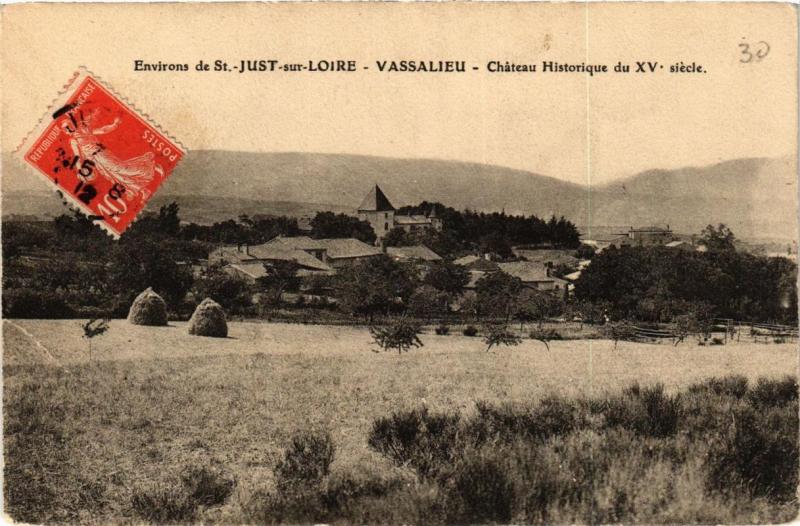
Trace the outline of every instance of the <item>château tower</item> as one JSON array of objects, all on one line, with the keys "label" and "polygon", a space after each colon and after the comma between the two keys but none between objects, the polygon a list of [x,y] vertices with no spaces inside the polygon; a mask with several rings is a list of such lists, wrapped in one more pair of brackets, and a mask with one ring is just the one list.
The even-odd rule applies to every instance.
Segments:
[{"label": "ch\u00e2teau tower", "polygon": [[369,222],[372,227],[378,239],[382,239],[394,226],[395,209],[378,185],[376,184],[370,191],[364,199],[358,209],[358,219]]}]

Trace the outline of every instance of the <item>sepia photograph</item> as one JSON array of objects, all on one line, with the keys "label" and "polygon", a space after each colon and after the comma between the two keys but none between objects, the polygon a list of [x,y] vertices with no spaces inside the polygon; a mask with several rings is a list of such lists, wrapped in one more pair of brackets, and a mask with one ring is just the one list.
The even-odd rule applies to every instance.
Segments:
[{"label": "sepia photograph", "polygon": [[9,524],[442,524],[781,524],[798,517],[798,85],[797,5],[774,3],[454,3],[248,3],[20,4],[0,7],[0,152],[2,267],[2,519]]}]

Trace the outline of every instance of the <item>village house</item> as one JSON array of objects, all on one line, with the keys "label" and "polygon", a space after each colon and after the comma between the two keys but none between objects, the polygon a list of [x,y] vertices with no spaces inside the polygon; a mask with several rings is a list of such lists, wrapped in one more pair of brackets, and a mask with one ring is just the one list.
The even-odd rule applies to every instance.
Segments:
[{"label": "village house", "polygon": [[666,224],[666,228],[656,226],[638,227],[629,227],[629,231],[620,233],[601,235],[591,239],[581,239],[582,243],[593,247],[599,252],[611,246],[618,248],[625,246],[664,246],[675,240],[675,236],[672,230]]},{"label": "village house", "polygon": [[438,261],[442,261],[442,257],[435,253],[434,251],[423,245],[413,245],[415,246],[389,247],[386,250],[387,255],[396,261],[401,262],[416,262],[429,263]]},{"label": "village house", "polygon": [[316,275],[334,275],[336,270],[348,264],[381,255],[383,253],[379,249],[355,239],[313,239],[307,236],[287,237],[278,236],[266,243],[252,246],[244,245],[225,246],[215,249],[209,256],[209,264],[222,264],[227,271],[253,281],[267,274],[263,263],[275,261],[294,261],[298,266],[297,275],[301,277]]},{"label": "village house", "polygon": [[463,266],[469,271],[470,279],[465,288],[469,290],[475,290],[478,281],[488,273],[502,271],[519,279],[525,288],[566,296],[568,289],[568,282],[564,280],[551,275],[550,267],[538,262],[523,261],[509,262],[495,262],[474,255],[470,255],[454,260],[455,264]]},{"label": "village house", "polygon": [[434,229],[441,232],[443,225],[441,219],[436,217],[435,210],[428,215],[398,215],[394,207],[378,185],[375,185],[365,197],[359,207],[357,213],[360,220],[368,222],[372,227],[379,242],[394,228],[400,228],[407,232],[425,229]]}]

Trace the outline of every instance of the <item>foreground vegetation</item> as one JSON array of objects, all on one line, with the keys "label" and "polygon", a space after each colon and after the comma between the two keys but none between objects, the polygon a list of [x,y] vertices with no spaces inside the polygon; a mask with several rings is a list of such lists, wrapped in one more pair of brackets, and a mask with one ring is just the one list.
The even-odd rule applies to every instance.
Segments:
[{"label": "foreground vegetation", "polygon": [[480,337],[421,335],[424,347],[402,354],[368,352],[371,338],[367,329],[232,322],[229,339],[214,341],[188,336],[183,325],[154,329],[112,321],[107,333],[96,338],[91,363],[78,321],[6,321],[4,369],[6,510],[15,519],[30,522],[157,522],[256,523],[321,521],[370,523],[501,522],[780,522],[794,517],[797,455],[797,393],[795,381],[783,375],[795,370],[793,345],[655,346],[602,340],[550,342],[551,351],[532,339],[487,353]]}]

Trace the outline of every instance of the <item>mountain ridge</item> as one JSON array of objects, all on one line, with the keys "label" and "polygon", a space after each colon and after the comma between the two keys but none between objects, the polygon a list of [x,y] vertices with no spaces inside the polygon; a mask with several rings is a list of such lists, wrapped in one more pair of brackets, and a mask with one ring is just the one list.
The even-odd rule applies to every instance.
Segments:
[{"label": "mountain ridge", "polygon": [[[301,215],[323,210],[352,213],[372,184],[379,184],[395,207],[427,201],[439,201],[455,208],[530,214],[545,217],[563,215],[577,224],[617,225],[670,224],[676,231],[697,232],[707,223],[726,223],[740,236],[796,238],[797,188],[795,160],[788,158],[746,158],[727,160],[708,166],[648,170],[616,181],[589,187],[529,171],[466,162],[425,159],[406,159],[340,154],[314,154],[294,152],[264,153],[204,150],[190,152],[173,175],[163,184],[147,207],[149,211],[174,198],[181,204],[184,219],[206,222],[234,217],[242,213],[274,213],[279,209],[290,215]],[[27,193],[8,188],[4,181],[3,215],[42,209],[42,203],[33,204],[43,192],[31,190]],[[57,197],[50,191],[53,210],[64,210]]]}]

